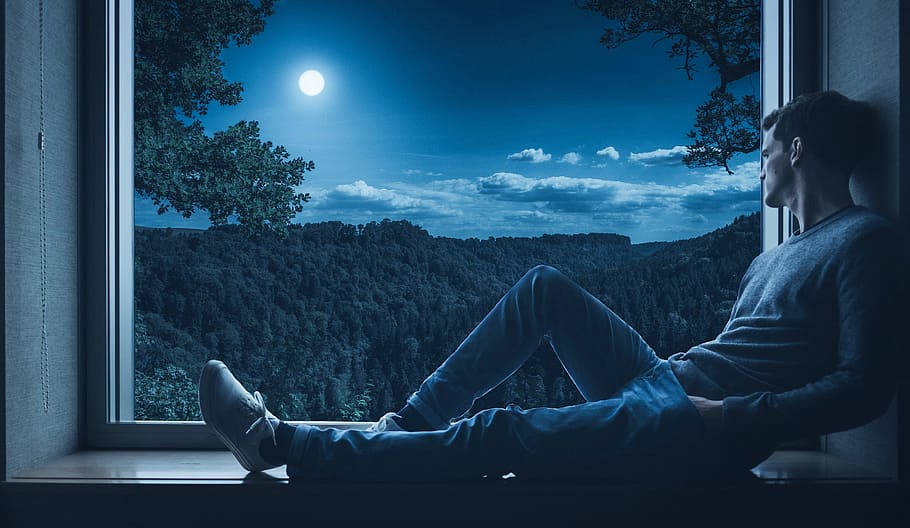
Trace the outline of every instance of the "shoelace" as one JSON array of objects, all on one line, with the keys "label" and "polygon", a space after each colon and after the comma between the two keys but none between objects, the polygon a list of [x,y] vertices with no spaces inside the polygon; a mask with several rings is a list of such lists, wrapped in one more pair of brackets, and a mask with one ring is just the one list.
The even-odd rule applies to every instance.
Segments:
[{"label": "shoelace", "polygon": [[261,412],[261,416],[256,419],[247,430],[245,434],[248,434],[256,428],[259,424],[264,422],[269,429],[275,446],[277,446],[276,428],[268,418],[268,412],[264,403],[264,401],[261,395],[257,390],[252,394],[255,405],[255,412]]}]

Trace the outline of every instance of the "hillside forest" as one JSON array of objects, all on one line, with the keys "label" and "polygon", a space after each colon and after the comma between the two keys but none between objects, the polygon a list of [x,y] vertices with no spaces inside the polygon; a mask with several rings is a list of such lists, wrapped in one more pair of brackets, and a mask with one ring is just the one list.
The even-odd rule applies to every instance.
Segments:
[{"label": "hillside forest", "polygon": [[[332,222],[290,226],[286,235],[266,232],[252,237],[233,224],[202,230],[135,228],[135,415],[137,420],[200,420],[196,392],[197,375],[207,359],[222,359],[249,390],[261,390],[271,411],[286,420],[373,421],[389,410],[397,410],[428,374],[447,357],[515,281],[536,264],[551,264],[592,293],[639,331],[661,358],[715,337],[727,320],[743,273],[759,251],[759,218],[756,212],[700,237],[672,242],[631,244],[628,237],[614,234],[547,235],[531,238],[457,239],[431,236],[423,229],[405,220],[354,225]],[[478,401],[470,412],[511,403],[524,407],[569,405],[583,401],[547,344],[542,346],[516,374]]]}]

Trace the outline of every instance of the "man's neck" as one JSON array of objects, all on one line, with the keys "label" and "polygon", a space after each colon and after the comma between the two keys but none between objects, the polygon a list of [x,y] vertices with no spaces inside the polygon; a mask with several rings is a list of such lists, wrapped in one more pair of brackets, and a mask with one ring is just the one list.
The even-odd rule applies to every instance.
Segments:
[{"label": "man's neck", "polygon": [[807,184],[797,193],[790,207],[799,222],[801,232],[804,232],[835,213],[854,204],[847,185],[832,187],[834,186],[814,185]]},{"label": "man's neck", "polygon": [[806,198],[792,208],[793,213],[799,221],[800,231],[804,232],[835,213],[853,205],[853,199],[849,194],[845,197],[840,197],[837,199],[819,199],[811,200]]}]

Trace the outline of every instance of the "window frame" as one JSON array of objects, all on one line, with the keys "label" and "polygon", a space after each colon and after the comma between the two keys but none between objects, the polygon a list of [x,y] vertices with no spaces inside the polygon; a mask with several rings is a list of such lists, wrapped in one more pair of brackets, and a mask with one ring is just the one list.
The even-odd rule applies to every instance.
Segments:
[{"label": "window frame", "polygon": [[[134,375],[133,366],[133,76],[133,0],[106,0],[84,3],[83,129],[86,147],[83,160],[82,255],[82,339],[86,370],[86,416],[87,446],[94,448],[163,448],[182,449],[219,448],[223,446],[202,422],[152,421],[133,422]],[[817,27],[819,4],[814,0],[762,0],[761,57],[761,100],[763,116],[796,94],[819,88],[816,75],[792,75],[819,54],[818,39],[800,36],[806,31],[794,35],[794,28]],[[761,248],[763,252],[780,244],[790,236],[794,227],[793,217],[787,210],[765,207],[762,184],[761,227]],[[365,422],[305,422],[313,425],[363,429]]]},{"label": "window frame", "polygon": [[[761,43],[761,112],[763,117],[800,94],[827,88],[825,67],[827,63],[827,24],[820,23],[827,19],[827,0],[762,0]],[[772,208],[764,204],[765,187],[762,181],[761,190],[761,232],[762,251],[770,250],[790,238],[798,227],[795,216],[786,207]]]}]

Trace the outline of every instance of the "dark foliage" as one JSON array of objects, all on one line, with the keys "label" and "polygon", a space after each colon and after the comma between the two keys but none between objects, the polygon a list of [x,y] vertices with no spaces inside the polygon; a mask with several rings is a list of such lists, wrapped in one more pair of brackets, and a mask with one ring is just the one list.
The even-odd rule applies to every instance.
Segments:
[{"label": "dark foliage", "polygon": [[720,81],[707,100],[698,107],[694,129],[687,134],[693,140],[683,161],[688,167],[721,166],[732,174],[728,161],[737,153],[748,153],[758,150],[760,109],[756,96],[735,97],[729,90],[730,84],[760,71],[760,36],[761,2],[757,0],[586,0],[579,4],[582,8],[599,13],[612,24],[601,36],[601,43],[610,48],[617,48],[630,41],[645,35],[657,35],[657,42],[668,41],[670,45],[667,55],[672,59],[683,59],[680,67],[691,81],[699,63],[707,59],[707,67],[717,72]]},{"label": "dark foliage", "polygon": [[[224,360],[248,388],[261,390],[270,397],[269,408],[282,418],[304,420],[371,420],[398,407],[430,372],[443,361],[507,289],[535,264],[552,264],[601,299],[629,323],[664,357],[715,336],[727,320],[742,274],[759,249],[759,216],[752,215],[702,237],[672,243],[631,245],[627,237],[609,234],[551,235],[535,238],[450,239],[429,236],[426,231],[403,220],[356,226],[333,222],[290,227],[287,237],[268,234],[251,239],[233,225],[202,231],[136,228],[136,367],[142,393],[137,394],[137,415],[150,419],[192,419],[194,415],[176,416],[172,410],[192,408],[192,402],[177,401],[161,406],[160,398],[193,399],[185,384],[210,357]],[[518,373],[477,403],[476,409],[513,403],[525,406],[576,404],[582,400],[551,350],[541,349]]]},{"label": "dark foliage", "polygon": [[194,0],[190,1],[136,0],[135,5],[135,72],[134,76],[135,188],[139,195],[152,199],[160,215],[172,208],[187,218],[200,209],[207,211],[213,225],[223,225],[233,218],[249,233],[273,230],[283,234],[291,220],[309,199],[309,194],[297,191],[306,173],[315,169],[315,162],[292,157],[285,147],[261,140],[258,121],[241,121],[222,130],[207,134],[200,120],[213,102],[225,106],[237,105],[242,100],[242,86],[225,78],[221,52],[228,47],[249,45],[253,37],[264,30],[266,17],[273,15],[275,0]]}]

